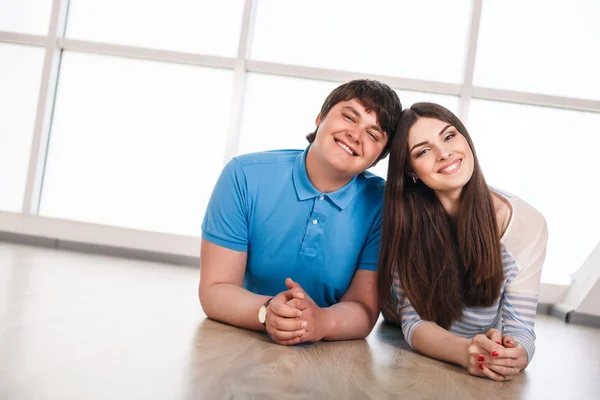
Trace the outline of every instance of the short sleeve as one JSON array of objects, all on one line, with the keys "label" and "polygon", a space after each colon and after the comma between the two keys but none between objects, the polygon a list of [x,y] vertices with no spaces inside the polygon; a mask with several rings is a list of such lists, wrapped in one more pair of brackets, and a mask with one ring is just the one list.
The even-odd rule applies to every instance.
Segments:
[{"label": "short sleeve", "polygon": [[212,192],[202,225],[202,238],[217,245],[236,251],[248,251],[248,229],[247,214],[248,194],[246,177],[239,162],[234,158],[224,168]]},{"label": "short sleeve", "polygon": [[370,232],[361,252],[357,265],[357,269],[376,271],[378,262],[381,237],[382,210],[380,210],[372,225]]}]

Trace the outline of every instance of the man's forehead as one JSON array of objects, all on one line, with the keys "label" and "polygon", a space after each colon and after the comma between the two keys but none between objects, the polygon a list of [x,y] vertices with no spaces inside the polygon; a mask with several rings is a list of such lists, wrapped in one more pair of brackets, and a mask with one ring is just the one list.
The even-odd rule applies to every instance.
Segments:
[{"label": "man's forehead", "polygon": [[379,123],[379,119],[377,113],[372,109],[368,110],[362,102],[358,98],[354,98],[349,100],[339,102],[337,105],[344,109],[354,110],[363,116],[373,116],[375,119],[375,124],[381,129],[382,129]]}]

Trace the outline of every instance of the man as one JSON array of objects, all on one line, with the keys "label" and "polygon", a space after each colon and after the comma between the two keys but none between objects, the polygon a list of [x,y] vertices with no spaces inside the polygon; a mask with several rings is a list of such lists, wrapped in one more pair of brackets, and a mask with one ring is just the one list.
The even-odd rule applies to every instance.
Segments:
[{"label": "man", "polygon": [[376,273],[379,248],[384,179],[364,171],[386,156],[401,112],[401,104],[396,93],[384,83],[368,80],[355,80],[342,85],[331,92],[316,119],[317,130],[306,137],[310,144],[306,150],[283,150],[242,155],[231,160],[224,169],[213,191],[202,226],[201,268],[199,298],[204,311],[208,317],[244,328],[266,331],[276,343],[287,345],[310,341],[364,338],[370,333],[379,316]]}]

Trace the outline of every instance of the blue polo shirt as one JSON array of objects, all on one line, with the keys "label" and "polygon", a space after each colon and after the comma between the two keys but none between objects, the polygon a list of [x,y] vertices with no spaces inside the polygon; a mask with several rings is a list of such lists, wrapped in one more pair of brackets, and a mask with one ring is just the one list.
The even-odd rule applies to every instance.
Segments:
[{"label": "blue polo shirt", "polygon": [[254,293],[273,296],[286,290],[285,280],[288,276],[300,284],[321,308],[336,304],[347,290],[357,269],[376,271],[379,251],[382,207],[385,180],[368,172],[363,173],[335,192],[321,193],[312,185],[305,167],[307,150],[284,150],[247,154],[233,158],[223,170],[213,191],[202,225],[202,238],[225,248],[248,253],[244,283],[244,287]]}]

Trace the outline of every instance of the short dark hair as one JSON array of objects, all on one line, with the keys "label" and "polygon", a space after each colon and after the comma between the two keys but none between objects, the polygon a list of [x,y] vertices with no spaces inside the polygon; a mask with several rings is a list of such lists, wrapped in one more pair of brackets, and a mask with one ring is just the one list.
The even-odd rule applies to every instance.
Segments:
[{"label": "short dark hair", "polygon": [[[389,153],[389,147],[395,134],[396,129],[402,110],[402,106],[399,98],[396,92],[387,85],[381,82],[373,80],[362,79],[351,81],[341,85],[332,91],[328,96],[323,104],[319,115],[321,119],[325,118],[330,110],[339,102],[357,99],[365,108],[367,112],[374,111],[377,117],[377,122],[382,129],[388,136],[388,141],[383,151],[376,161],[377,162],[386,157]],[[313,132],[309,133],[306,137],[310,144],[315,140],[318,128]]]}]

